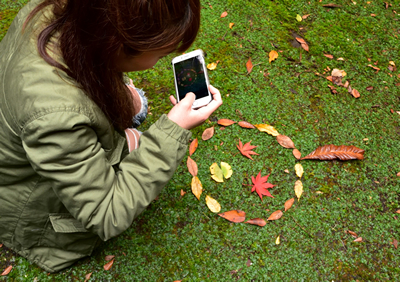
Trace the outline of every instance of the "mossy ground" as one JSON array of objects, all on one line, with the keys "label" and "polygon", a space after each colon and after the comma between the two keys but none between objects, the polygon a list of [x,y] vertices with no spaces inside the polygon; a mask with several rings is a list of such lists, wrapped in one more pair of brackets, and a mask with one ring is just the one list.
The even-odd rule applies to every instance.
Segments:
[{"label": "mossy ground", "polygon": [[[201,48],[207,53],[207,63],[220,61],[216,70],[209,72],[211,83],[221,91],[224,103],[205,124],[193,130],[193,138],[200,138],[199,147],[192,157],[199,165],[199,176],[205,190],[199,202],[190,192],[191,177],[184,161],[162,193],[124,234],[106,243],[89,258],[84,259],[61,273],[49,275],[3,247],[0,251],[0,271],[11,263],[14,267],[11,273],[0,280],[17,281],[67,281],[84,280],[85,274],[92,272],[92,281],[317,281],[355,281],[386,280],[395,281],[400,279],[399,252],[391,243],[394,238],[400,240],[400,215],[395,213],[400,207],[400,177],[395,176],[400,170],[400,114],[400,72],[387,70],[391,60],[400,68],[400,6],[398,1],[388,0],[388,9],[383,1],[337,0],[338,8],[322,7],[330,1],[210,0],[202,2],[202,26],[197,40],[190,50]],[[234,125],[221,130],[215,121],[221,118],[271,124],[282,134],[289,136],[304,155],[325,144],[352,145],[365,149],[365,159],[360,161],[301,161],[305,171],[303,178],[304,194],[282,218],[263,227],[230,223],[208,210],[204,200],[206,194],[218,200],[223,210],[240,209],[246,211],[248,219],[258,217],[267,218],[272,211],[282,209],[285,201],[295,196],[293,188],[296,180],[294,166],[297,162],[289,149],[282,148],[271,135],[254,130],[244,129]],[[168,96],[174,93],[171,55],[161,61],[151,70],[130,74],[137,87],[144,88],[150,100],[150,115],[141,129],[145,129],[171,108]],[[351,86],[361,93],[357,100],[341,88],[333,95],[327,86],[332,83],[315,73],[324,74],[326,67],[344,69]],[[264,176],[271,172],[269,182],[278,185],[270,190],[274,198],[264,198],[262,202],[255,193],[250,193],[250,177],[261,171]],[[209,167],[213,162],[228,162],[234,170],[233,176],[223,183],[215,183],[210,177]],[[16,3],[2,0],[0,19],[4,31],[12,13],[21,7]],[[253,161],[243,157],[236,148],[239,138],[258,146]],[[208,141],[201,141],[201,131],[210,126],[216,126],[216,135]],[[305,38],[310,47],[309,53],[302,50],[294,40],[295,33]],[[104,255],[116,255],[115,263],[109,271],[103,271]],[[276,61],[269,63],[268,52],[276,49],[280,55]],[[363,238],[362,242],[354,242],[346,230],[354,231]],[[248,75],[245,64],[250,57],[255,67]],[[300,22],[296,20],[296,14],[311,16]],[[334,55],[334,60],[326,58],[323,53]],[[223,11],[229,12],[227,17],[219,18]],[[379,72],[374,71],[368,64],[379,67]],[[280,234],[281,244],[274,244]],[[181,189],[188,193],[180,196]]]}]

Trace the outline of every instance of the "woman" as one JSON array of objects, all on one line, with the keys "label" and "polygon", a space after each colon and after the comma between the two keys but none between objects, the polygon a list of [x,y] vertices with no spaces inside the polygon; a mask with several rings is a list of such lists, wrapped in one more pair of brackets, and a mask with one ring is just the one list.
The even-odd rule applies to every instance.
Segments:
[{"label": "woman", "polygon": [[162,57],[174,51],[182,52],[192,44],[198,31],[200,22],[200,0],[109,0],[105,1],[83,0],[34,0],[20,11],[0,45],[0,241],[7,246],[49,272],[58,271],[89,255],[100,241],[105,241],[121,233],[129,227],[136,216],[142,212],[159,193],[172,176],[186,152],[187,144],[191,134],[188,130],[204,122],[222,103],[218,90],[210,86],[214,99],[209,105],[198,110],[191,109],[195,94],[189,93],[179,104],[170,96],[174,107],[140,136],[140,146],[130,152],[123,130],[141,121],[145,100],[124,78],[123,72],[149,69]]}]

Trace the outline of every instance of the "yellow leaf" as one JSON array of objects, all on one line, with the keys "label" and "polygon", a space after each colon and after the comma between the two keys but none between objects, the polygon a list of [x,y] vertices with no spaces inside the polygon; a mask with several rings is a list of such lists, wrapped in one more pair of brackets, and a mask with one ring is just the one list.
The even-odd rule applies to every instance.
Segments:
[{"label": "yellow leaf", "polygon": [[229,27],[231,30],[234,25],[234,23],[230,23],[229,26]]},{"label": "yellow leaf", "polygon": [[269,61],[270,63],[276,59],[277,59],[279,55],[277,51],[273,50],[271,52],[270,50],[269,57]]},{"label": "yellow leaf", "polygon": [[299,163],[298,162],[295,166],[296,175],[300,178],[301,178],[304,172],[304,170],[301,164]]},{"label": "yellow leaf", "polygon": [[230,165],[228,163],[222,162],[221,163],[221,169],[225,178],[227,179],[230,178],[233,172]]},{"label": "yellow leaf", "polygon": [[301,181],[299,180],[298,179],[295,183],[295,188],[294,186],[295,193],[298,199],[300,199],[301,196],[303,192],[303,186]]},{"label": "yellow leaf", "polygon": [[202,185],[198,177],[197,176],[193,176],[191,184],[192,192],[196,197],[199,201],[200,200],[200,196],[202,193]]},{"label": "yellow leaf", "polygon": [[223,182],[223,172],[219,167],[217,164],[218,163],[213,163],[210,167],[211,177],[217,182]]},{"label": "yellow leaf", "polygon": [[279,245],[280,243],[280,234],[276,239],[275,243],[277,244],[275,245]]},{"label": "yellow leaf", "polygon": [[393,61],[389,61],[389,64],[393,66],[395,66],[395,62]]},{"label": "yellow leaf", "polygon": [[215,70],[217,66],[217,63],[213,62],[214,63],[207,64],[207,69],[211,70]]},{"label": "yellow leaf", "polygon": [[300,22],[302,21],[302,17],[298,14],[297,14],[296,19],[299,23]]},{"label": "yellow leaf", "polygon": [[221,208],[220,204],[214,199],[211,197],[207,195],[205,200],[207,205],[210,210],[211,211],[215,213],[216,213],[220,212]]},{"label": "yellow leaf", "polygon": [[262,132],[266,132],[271,135],[273,136],[277,136],[280,135],[277,130],[273,127],[267,124],[255,124],[255,128],[256,126],[258,130]]}]

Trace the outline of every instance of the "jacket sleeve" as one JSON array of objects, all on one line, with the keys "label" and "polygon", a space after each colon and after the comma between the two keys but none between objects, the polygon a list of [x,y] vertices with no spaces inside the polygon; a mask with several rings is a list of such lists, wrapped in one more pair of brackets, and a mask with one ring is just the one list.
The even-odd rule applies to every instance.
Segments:
[{"label": "jacket sleeve", "polygon": [[133,151],[120,162],[119,168],[116,172],[107,159],[96,134],[90,126],[89,118],[79,113],[68,112],[62,113],[58,112],[44,115],[27,124],[24,128],[22,135],[23,145],[29,160],[36,172],[43,177],[50,180],[53,190],[71,214],[82,223],[85,228],[97,234],[101,239],[106,240],[121,233],[130,226],[134,218],[142,212],[158,194],[171,178],[186,152],[188,139],[191,135],[190,131],[184,129],[168,119],[165,114],[141,136],[139,149]]}]

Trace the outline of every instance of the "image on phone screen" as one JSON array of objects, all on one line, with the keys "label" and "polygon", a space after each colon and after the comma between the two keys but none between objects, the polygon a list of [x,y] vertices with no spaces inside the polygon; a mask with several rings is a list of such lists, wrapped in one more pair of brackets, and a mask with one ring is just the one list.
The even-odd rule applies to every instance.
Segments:
[{"label": "image on phone screen", "polygon": [[204,71],[203,66],[200,55],[195,57],[184,60],[175,64],[174,65],[178,90],[179,100],[184,99],[185,95],[190,92],[194,93],[197,99],[203,98],[208,96],[208,90]]}]

